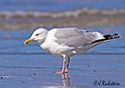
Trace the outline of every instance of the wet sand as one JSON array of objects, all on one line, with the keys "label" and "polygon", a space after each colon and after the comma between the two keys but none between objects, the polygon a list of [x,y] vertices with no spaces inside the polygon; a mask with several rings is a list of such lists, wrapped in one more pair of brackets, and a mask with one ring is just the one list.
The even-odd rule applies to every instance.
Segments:
[{"label": "wet sand", "polygon": [[[124,88],[125,86],[125,55],[125,41],[124,43],[125,37],[125,33],[124,29],[125,25],[118,25],[114,26],[100,27],[95,27],[89,28],[87,29],[91,29],[99,31],[103,33],[111,32],[112,33],[118,33],[122,36],[121,37],[120,39],[113,40],[110,42],[104,43],[88,51],[86,54],[82,55],[78,55],[71,57],[71,62],[69,68],[69,73],[64,75],[57,75],[52,73],[56,71],[61,71],[62,62],[62,58],[54,56],[43,50],[35,43],[34,42],[28,45],[24,46],[23,43],[25,39],[27,39],[32,32],[32,30],[0,30],[1,35],[0,36],[0,45],[1,43],[0,50],[0,86],[3,88],[63,88],[65,85],[65,88],[118,88]],[[106,81],[107,84],[110,80],[110,83],[113,82],[120,85],[111,85],[97,84],[96,85],[97,81]]]}]

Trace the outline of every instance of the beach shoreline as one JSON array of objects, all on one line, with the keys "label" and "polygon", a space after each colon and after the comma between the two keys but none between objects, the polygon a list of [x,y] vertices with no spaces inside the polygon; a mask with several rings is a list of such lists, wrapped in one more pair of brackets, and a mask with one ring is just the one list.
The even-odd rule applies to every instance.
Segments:
[{"label": "beach shoreline", "polygon": [[1,28],[0,29],[7,29],[11,30],[24,29],[34,29],[38,27],[52,28],[53,27],[87,27],[102,26],[106,26],[120,24],[125,24],[125,9],[95,9],[85,8],[81,8],[81,9],[65,11],[53,12],[38,12],[26,11],[8,12],[0,12],[0,24]]}]

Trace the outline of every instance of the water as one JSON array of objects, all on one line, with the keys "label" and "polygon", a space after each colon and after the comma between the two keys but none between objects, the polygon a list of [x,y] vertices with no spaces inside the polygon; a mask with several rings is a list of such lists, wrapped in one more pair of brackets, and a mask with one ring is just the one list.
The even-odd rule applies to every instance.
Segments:
[{"label": "water", "polygon": [[109,26],[97,27],[85,28],[88,29],[92,29],[98,31],[102,33],[118,33],[122,36],[120,37],[122,38],[113,40],[110,42],[104,43],[88,51],[87,54],[83,55],[78,55],[71,57],[71,64],[70,62],[68,77],[66,74],[65,77],[67,79],[63,79],[61,75],[56,75],[52,73],[55,71],[61,71],[62,62],[62,58],[50,54],[46,51],[41,49],[38,45],[37,43],[33,42],[27,45],[23,44],[25,40],[29,37],[33,30],[24,30],[26,29],[18,30],[0,30],[0,78],[1,76],[0,83],[1,87],[6,88],[12,87],[15,88],[27,88],[25,87],[32,88],[46,88],[56,88],[60,87],[62,88],[65,86],[69,88],[74,88],[78,87],[79,88],[83,88],[104,87],[106,87],[102,85],[100,86],[94,86],[93,83],[96,80],[101,81],[105,80],[106,82],[111,81],[116,81],[121,84],[119,85],[105,86],[108,87],[114,88],[119,87],[125,87],[124,80],[125,82],[125,63],[125,59],[124,61],[125,55],[125,41],[124,43],[125,37],[125,33],[124,29],[125,25],[118,25],[114,26]]},{"label": "water", "polygon": [[116,9],[125,8],[125,4],[124,6],[125,1],[123,0],[76,0],[78,1],[74,0],[17,0],[19,1],[15,0],[1,0],[0,3],[0,11],[16,11],[20,10],[27,11],[55,11],[66,10],[70,10],[77,9],[83,7],[91,8],[100,9],[107,9],[111,8],[110,9],[114,8]]},{"label": "water", "polygon": [[85,27],[98,26],[113,25],[120,24],[124,24],[125,22],[125,4],[124,6],[125,1],[123,0],[80,0],[71,0],[28,0],[25,1],[25,0],[1,0],[0,3],[0,29],[7,29],[11,30],[24,29],[34,29],[38,27],[44,27],[48,28],[57,27],[72,27],[76,26],[80,27],[84,26]]},{"label": "water", "polygon": [[[94,88],[94,87],[98,88],[107,87],[114,88],[125,87],[125,67],[125,59],[124,61],[125,55],[125,29],[124,31],[125,25],[125,9],[124,11],[125,5],[124,6],[125,0],[76,0],[60,0],[1,0],[0,3],[0,87],[5,88],[65,88]],[[120,39],[115,39],[110,42],[104,43],[90,50],[84,55],[78,55],[71,57],[71,60],[69,68],[69,73],[64,75],[56,75],[52,73],[56,71],[61,71],[62,62],[63,58],[55,56],[40,48],[37,43],[33,42],[27,45],[24,45],[24,41],[30,36],[33,30],[39,26],[48,28],[57,27],[77,27],[98,31],[105,34],[108,33],[119,33],[121,37]],[[107,82],[111,81],[112,82],[116,82],[121,84],[119,85],[106,85],[108,86],[100,85],[96,85],[92,84],[96,81],[101,81],[105,80]]]}]

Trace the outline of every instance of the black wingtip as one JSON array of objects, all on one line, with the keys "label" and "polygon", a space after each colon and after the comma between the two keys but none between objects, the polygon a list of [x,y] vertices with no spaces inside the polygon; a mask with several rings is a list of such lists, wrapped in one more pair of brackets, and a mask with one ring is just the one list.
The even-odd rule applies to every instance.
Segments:
[{"label": "black wingtip", "polygon": [[120,38],[121,37],[117,34],[106,34],[108,35],[103,35],[105,39],[109,40],[112,39]]},{"label": "black wingtip", "polygon": [[114,36],[118,35],[119,34],[114,34]]},{"label": "black wingtip", "polygon": [[117,34],[105,34],[107,35],[103,35],[104,39],[101,39],[91,42],[94,43],[105,41],[113,39],[119,38],[121,37]]}]

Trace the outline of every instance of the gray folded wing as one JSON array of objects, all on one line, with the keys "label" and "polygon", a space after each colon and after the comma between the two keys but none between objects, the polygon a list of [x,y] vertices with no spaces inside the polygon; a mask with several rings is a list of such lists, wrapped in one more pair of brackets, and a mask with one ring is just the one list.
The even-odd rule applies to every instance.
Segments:
[{"label": "gray folded wing", "polygon": [[92,31],[87,31],[82,29],[74,28],[57,28],[57,30],[55,34],[54,35],[56,38],[55,42],[59,43],[57,44],[66,45],[67,46],[76,48],[90,44],[94,41],[99,39],[103,39],[104,38],[103,35],[100,34],[100,33]]}]

